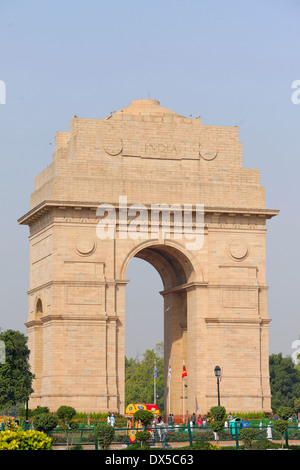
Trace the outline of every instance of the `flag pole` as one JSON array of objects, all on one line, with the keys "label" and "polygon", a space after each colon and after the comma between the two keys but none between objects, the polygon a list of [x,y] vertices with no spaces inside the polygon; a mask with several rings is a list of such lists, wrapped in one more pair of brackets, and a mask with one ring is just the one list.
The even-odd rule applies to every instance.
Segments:
[{"label": "flag pole", "polygon": [[184,409],[184,379],[182,376],[183,391],[183,423],[185,423],[185,421],[184,416],[185,418]]},{"label": "flag pole", "polygon": [[183,421],[185,424],[185,388],[184,379],[187,375],[185,364],[184,360],[183,362],[183,366],[182,377],[183,395]]},{"label": "flag pole", "polygon": [[171,414],[171,406],[170,402],[171,403],[170,399],[171,395],[171,366],[169,361],[169,375],[168,373],[169,377],[169,414]]},{"label": "flag pole", "polygon": [[156,360],[154,363],[154,404],[156,404]]}]

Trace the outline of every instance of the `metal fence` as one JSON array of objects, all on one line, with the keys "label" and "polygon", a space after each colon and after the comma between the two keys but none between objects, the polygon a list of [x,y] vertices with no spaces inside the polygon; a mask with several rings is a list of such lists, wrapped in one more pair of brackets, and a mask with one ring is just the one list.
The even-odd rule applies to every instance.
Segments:
[{"label": "metal fence", "polygon": [[[254,440],[265,440],[281,442],[282,436],[273,428],[272,423],[265,425],[253,425],[241,423],[233,423],[217,435],[213,431],[209,426],[194,426],[186,425],[165,426],[163,430],[156,427],[149,427],[147,428],[151,435],[147,445],[159,447],[170,447],[191,446],[200,442],[213,442],[221,444],[233,445],[238,449],[241,443],[241,430],[244,426],[255,430],[255,435]],[[94,434],[94,425],[83,426],[75,430],[62,431],[57,428],[49,433],[54,446],[61,446],[87,445],[94,446],[98,450],[98,444]],[[122,449],[137,443],[136,433],[143,428],[115,428],[114,438],[112,444],[115,447]],[[296,425],[290,425],[284,437],[286,445],[291,440],[300,440],[300,428]]]}]

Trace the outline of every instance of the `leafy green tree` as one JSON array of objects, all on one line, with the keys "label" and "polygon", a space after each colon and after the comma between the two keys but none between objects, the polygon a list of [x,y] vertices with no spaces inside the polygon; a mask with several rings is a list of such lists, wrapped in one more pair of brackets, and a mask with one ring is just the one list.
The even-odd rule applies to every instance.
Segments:
[{"label": "leafy green tree", "polygon": [[105,423],[99,423],[95,428],[94,433],[97,440],[102,450],[108,450],[113,440],[115,433],[114,427]]},{"label": "leafy green tree", "polygon": [[293,413],[293,409],[291,407],[283,406],[282,406],[277,409],[277,414],[279,418],[279,420],[274,421],[274,429],[281,434],[282,438],[282,447],[283,449],[284,436],[286,433],[288,426],[288,421],[291,417]]},{"label": "leafy green tree", "polygon": [[61,405],[57,411],[57,417],[61,420],[62,420],[65,425],[70,426],[72,420],[75,416],[76,415],[76,411],[73,407],[64,405]]},{"label": "leafy green tree", "polygon": [[225,423],[226,414],[226,410],[225,407],[221,406],[215,406],[210,409],[210,412],[213,419],[218,421],[222,421]]},{"label": "leafy green tree", "polygon": [[162,415],[164,412],[164,374],[163,343],[156,344],[155,350],[146,350],[141,360],[137,358],[125,358],[125,395],[126,406],[131,403],[148,403],[150,404],[154,402],[154,363],[156,362],[157,371],[156,386],[156,391],[158,398],[156,402]]},{"label": "leafy green tree", "polygon": [[226,416],[226,411],[225,407],[221,406],[215,406],[210,409],[210,411],[211,415],[213,419],[214,420],[210,423],[210,427],[211,427],[213,431],[217,433],[217,437],[219,438],[219,435],[222,431],[224,427]]},{"label": "leafy green tree", "polygon": [[55,428],[58,424],[58,419],[56,415],[51,413],[43,413],[45,414],[40,414],[35,416],[33,420],[33,425],[35,430],[43,432],[47,434],[49,432]]},{"label": "leafy green tree", "polygon": [[140,421],[144,427],[144,430],[153,420],[154,416],[150,411],[146,410],[139,410],[134,413],[133,417],[135,421]]},{"label": "leafy green tree", "polygon": [[42,414],[49,413],[49,408],[47,407],[38,407],[33,410],[32,409],[32,414],[33,416],[37,416]]},{"label": "leafy green tree", "polygon": [[300,396],[300,371],[294,364],[291,357],[283,358],[281,353],[277,354],[274,354],[269,357],[270,375],[270,384],[272,397],[271,402],[272,409],[275,413],[279,407],[284,406],[293,407],[295,399]]},{"label": "leafy green tree", "polygon": [[275,430],[281,435],[282,439],[282,447],[283,449],[284,440],[284,436],[288,427],[288,423],[287,421],[283,419],[278,419],[280,420],[275,420],[273,424]]},{"label": "leafy green tree", "polygon": [[76,414],[76,410],[73,407],[69,406],[63,405],[57,410],[57,414],[56,412],[58,418],[63,421],[63,425],[60,426],[63,431],[65,431],[67,443],[67,450],[69,447],[69,429],[74,429],[77,427],[77,423],[76,423],[72,421]]},{"label": "leafy green tree", "polygon": [[144,448],[146,442],[151,436],[150,432],[148,431],[138,431],[136,434],[136,438],[141,444],[141,448]]},{"label": "leafy green tree", "polygon": [[13,330],[7,330],[5,331],[0,331],[0,340],[4,342],[5,346],[5,362],[0,364],[0,408],[10,405],[14,405],[18,403],[24,403],[33,391],[32,386],[32,382],[34,377],[30,370],[30,366],[28,361],[29,357],[29,351],[27,345],[27,339],[24,334]]},{"label": "leafy green tree", "polygon": [[254,439],[256,434],[255,429],[251,428],[242,428],[240,432],[240,436],[242,440],[244,443],[246,449],[250,449],[252,447],[252,443]]},{"label": "leafy green tree", "polygon": [[287,421],[292,417],[293,413],[293,408],[285,406],[284,406],[277,408],[277,414],[279,418],[284,420]]},{"label": "leafy green tree", "polygon": [[294,401],[294,409],[296,412],[300,412],[300,398],[296,398]]}]

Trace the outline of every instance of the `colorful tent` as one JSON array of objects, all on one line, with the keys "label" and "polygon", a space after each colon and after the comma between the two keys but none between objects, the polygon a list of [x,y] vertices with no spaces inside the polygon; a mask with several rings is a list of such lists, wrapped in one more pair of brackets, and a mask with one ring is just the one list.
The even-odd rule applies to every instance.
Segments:
[{"label": "colorful tent", "polygon": [[126,417],[132,417],[135,412],[139,410],[144,410],[151,411],[155,416],[158,415],[159,415],[159,410],[156,404],[129,404],[126,409]]}]

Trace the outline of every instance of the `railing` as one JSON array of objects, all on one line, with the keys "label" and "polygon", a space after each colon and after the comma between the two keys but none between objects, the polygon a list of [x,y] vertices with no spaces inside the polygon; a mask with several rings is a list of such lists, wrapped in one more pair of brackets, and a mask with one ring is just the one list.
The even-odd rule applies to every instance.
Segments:
[{"label": "railing", "polygon": [[[190,424],[185,425],[165,426],[164,430],[160,430],[160,428],[151,426],[147,428],[151,432],[151,437],[146,445],[162,447],[173,446],[180,447],[180,443],[184,446],[191,446],[200,442],[204,442],[225,443],[234,445],[238,450],[241,442],[241,438],[240,433],[244,423],[232,423],[230,427],[224,428],[222,432],[217,436],[209,426],[190,426]],[[94,425],[89,426],[84,426],[75,430],[62,431],[55,429],[49,433],[54,446],[63,445],[73,446],[78,444],[85,445],[91,445],[98,449],[98,444],[94,434]],[[136,434],[142,428],[115,428],[115,433],[112,446],[122,449],[137,443]],[[267,426],[258,425],[254,426],[247,425],[247,427],[254,429],[256,433],[253,440],[267,440],[281,442],[282,436],[273,428],[272,423]],[[296,425],[290,425],[285,435],[285,442],[287,445],[289,440],[300,440],[300,428]]]}]

